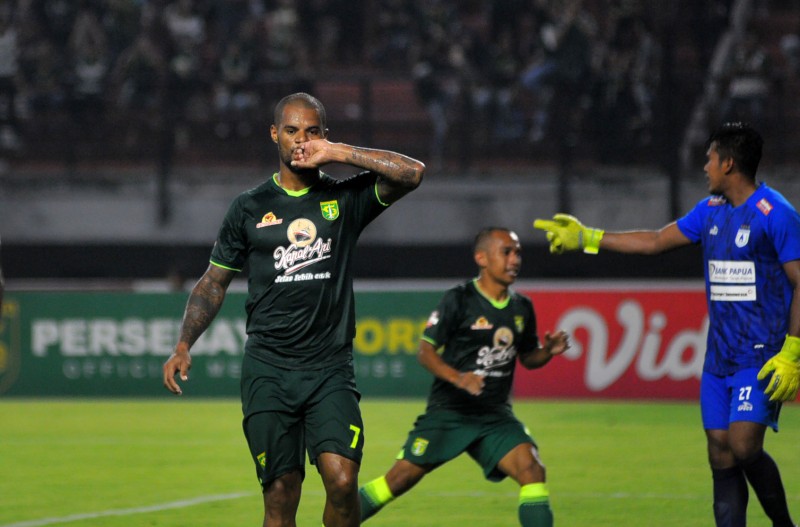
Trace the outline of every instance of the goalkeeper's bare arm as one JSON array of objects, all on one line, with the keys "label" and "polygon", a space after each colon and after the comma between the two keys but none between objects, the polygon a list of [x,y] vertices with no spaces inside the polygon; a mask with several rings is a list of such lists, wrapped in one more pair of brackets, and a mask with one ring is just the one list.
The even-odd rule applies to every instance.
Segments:
[{"label": "goalkeeper's bare arm", "polygon": [[650,255],[662,253],[691,243],[677,226],[675,221],[658,230],[636,230],[620,232],[610,232],[595,228],[585,226],[575,217],[558,213],[552,220],[536,219],[533,227],[546,231],[551,253],[558,254],[566,251],[581,250],[590,254],[596,254],[600,249],[623,253]]}]

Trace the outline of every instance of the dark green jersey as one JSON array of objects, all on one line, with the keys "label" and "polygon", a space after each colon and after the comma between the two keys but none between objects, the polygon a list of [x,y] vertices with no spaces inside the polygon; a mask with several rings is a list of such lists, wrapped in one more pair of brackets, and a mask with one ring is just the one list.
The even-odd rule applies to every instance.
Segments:
[{"label": "dark green jersey", "polygon": [[536,322],[532,300],[510,290],[508,298],[501,304],[491,301],[480,292],[474,280],[451,289],[445,293],[435,311],[431,313],[422,338],[438,348],[443,346],[442,359],[449,365],[461,372],[474,372],[485,376],[485,386],[481,395],[474,396],[441,379],[435,378],[428,399],[428,409],[439,408],[454,409],[465,413],[482,412],[500,406],[509,406],[513,377],[518,354],[533,350],[539,346],[536,330]]},{"label": "dark green jersey", "polygon": [[247,263],[249,272],[248,295],[246,303],[248,340],[245,351],[270,364],[291,369],[317,368],[350,358],[350,346],[355,333],[355,314],[350,261],[358,238],[364,227],[387,207],[377,197],[377,175],[365,172],[344,180],[338,180],[323,174],[320,181],[305,191],[290,193],[278,185],[275,177],[256,188],[243,193],[234,200],[225,217],[211,255],[212,264],[239,271]]}]

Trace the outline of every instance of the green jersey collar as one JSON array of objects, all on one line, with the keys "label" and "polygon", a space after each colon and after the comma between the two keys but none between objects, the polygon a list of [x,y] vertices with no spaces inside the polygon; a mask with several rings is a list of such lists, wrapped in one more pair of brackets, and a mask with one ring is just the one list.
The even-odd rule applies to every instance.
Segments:
[{"label": "green jersey collar", "polygon": [[500,301],[495,300],[489,297],[480,287],[478,283],[478,278],[473,279],[473,284],[477,292],[493,305],[496,309],[503,309],[508,306],[511,298],[511,292],[509,289],[507,297],[504,300]]},{"label": "green jersey collar", "polygon": [[315,184],[300,190],[295,191],[287,189],[281,186],[278,180],[278,173],[274,173],[273,177],[273,181],[278,188],[282,190],[288,195],[292,197],[298,197],[306,195]]}]

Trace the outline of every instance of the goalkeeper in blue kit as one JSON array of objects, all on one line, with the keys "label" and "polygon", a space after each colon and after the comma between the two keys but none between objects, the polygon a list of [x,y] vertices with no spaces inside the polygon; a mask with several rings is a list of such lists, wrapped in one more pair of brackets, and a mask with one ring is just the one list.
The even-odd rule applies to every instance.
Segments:
[{"label": "goalkeeper in blue kit", "polygon": [[781,404],[796,399],[800,382],[800,217],[794,207],[778,192],[755,179],[764,141],[759,134],[745,123],[726,123],[712,133],[707,143],[705,171],[711,196],[699,202],[688,214],[658,230],[611,232],[584,226],[573,216],[558,213],[552,220],[536,219],[534,227],[546,231],[551,253],[579,250],[595,255],[600,249],[633,254],[657,254],[692,243],[702,244],[709,320],[707,346],[701,382],[700,405],[713,481],[713,510],[717,527],[745,526],[749,482],[774,527],[794,527],[777,463],[763,450],[767,427],[777,432]]},{"label": "goalkeeper in blue kit", "polygon": [[475,237],[474,256],[480,270],[478,278],[448,290],[429,318],[419,348],[419,362],[434,375],[425,413],[418,417],[395,463],[386,474],[369,482],[359,490],[362,522],[417,484],[428,473],[466,451],[482,468],[485,478],[497,482],[509,476],[519,484],[518,518],[522,527],[552,527],[553,521],[545,479],[545,469],[539,458],[537,446],[525,427],[513,414],[509,398],[517,360],[527,369],[542,367],[569,347],[566,332],[545,333],[542,342],[538,340],[535,313],[530,299],[509,289],[520,269],[521,249],[517,235],[505,228],[486,228]]}]

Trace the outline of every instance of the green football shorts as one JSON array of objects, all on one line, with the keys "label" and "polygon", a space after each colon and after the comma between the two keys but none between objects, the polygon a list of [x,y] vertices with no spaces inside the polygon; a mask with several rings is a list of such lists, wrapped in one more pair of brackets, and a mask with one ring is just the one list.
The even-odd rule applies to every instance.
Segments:
[{"label": "green football shorts", "polygon": [[535,444],[525,427],[510,411],[500,409],[494,414],[469,415],[449,410],[437,410],[429,411],[418,417],[398,457],[415,464],[431,466],[435,468],[466,452],[482,467],[485,478],[491,481],[500,481],[507,476],[497,468],[498,463],[507,453],[520,444],[529,443]]},{"label": "green football shorts", "polygon": [[260,483],[264,486],[283,474],[298,470],[304,478],[305,459],[303,455],[307,452],[311,463],[315,464],[320,453],[333,453],[361,463],[364,442],[363,423],[359,406],[360,394],[356,388],[352,361],[318,370],[287,370],[268,365],[245,355],[242,371],[243,428]]}]

